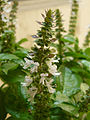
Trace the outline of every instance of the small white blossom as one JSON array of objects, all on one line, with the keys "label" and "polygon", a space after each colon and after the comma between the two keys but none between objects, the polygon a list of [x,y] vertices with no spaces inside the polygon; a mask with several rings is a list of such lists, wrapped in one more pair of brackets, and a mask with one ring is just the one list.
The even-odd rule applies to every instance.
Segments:
[{"label": "small white blossom", "polygon": [[34,86],[28,89],[31,91],[36,91],[38,89]]},{"label": "small white blossom", "polygon": [[30,94],[30,96],[29,101],[33,101],[34,98],[37,92],[37,88],[34,86],[30,88],[29,87],[28,94]]},{"label": "small white blossom", "polygon": [[70,61],[71,60],[75,59],[73,57],[69,57]]},{"label": "small white blossom", "polygon": [[7,5],[3,8],[4,12],[9,13],[11,12],[12,8],[10,4],[8,5]]},{"label": "small white blossom", "polygon": [[56,73],[53,75],[58,76],[62,73]]},{"label": "small white blossom", "polygon": [[48,73],[43,73],[39,76],[41,76],[40,83],[42,83],[44,86],[45,83],[45,79],[47,78],[44,78],[48,76]]},{"label": "small white blossom", "polygon": [[54,93],[55,91],[55,89],[51,87],[53,86],[51,85],[53,81],[53,80],[52,78],[49,82],[47,81],[46,80],[46,84],[48,88],[49,93]]},{"label": "small white blossom", "polygon": [[47,64],[49,68],[49,72],[53,75],[57,75],[57,72],[59,74],[57,71],[57,67],[54,63],[53,65],[54,62],[59,62],[60,59],[55,60],[53,57],[51,60],[47,62]]},{"label": "small white blossom", "polygon": [[25,62],[24,67],[22,68],[26,69],[29,68],[31,64],[34,64],[34,61],[30,60],[26,58],[24,58]]},{"label": "small white blossom", "polygon": [[21,82],[21,85],[25,87],[27,86],[27,83],[23,82]]},{"label": "small white blossom", "polygon": [[[33,60],[30,60],[26,58],[24,58],[25,62],[25,63],[23,68],[26,69],[30,69],[30,70],[31,73],[36,72],[37,72],[37,71],[39,64],[38,62],[34,62]],[[33,65],[32,67],[30,66]],[[30,67],[31,67],[32,68],[30,68]]]},{"label": "small white blossom", "polygon": [[50,67],[52,64],[54,59],[52,57],[48,62],[47,60],[47,65]]},{"label": "small white blossom", "polygon": [[56,60],[53,60],[53,62],[58,63],[60,61]]},{"label": "small white blossom", "polygon": [[48,87],[49,93],[54,93],[55,91],[55,89],[50,86]]},{"label": "small white blossom", "polygon": [[9,1],[8,4],[8,5],[12,5],[13,2]]},{"label": "small white blossom", "polygon": [[72,12],[72,15],[75,15],[75,12]]},{"label": "small white blossom", "polygon": [[60,58],[57,59],[60,60]]},{"label": "small white blossom", "polygon": [[25,81],[20,83],[22,84],[21,85],[25,87],[26,87],[32,83],[32,78],[31,80],[30,76],[25,76]]},{"label": "small white blossom", "polygon": [[33,65],[34,65],[30,70],[31,73],[36,72],[37,72],[39,64],[38,62],[34,62]]},{"label": "small white blossom", "polygon": [[57,67],[54,63],[54,65],[49,66],[49,71],[52,75],[56,75],[54,74],[57,73]]},{"label": "small white blossom", "polygon": [[40,82],[41,83],[44,85],[45,83],[45,77],[41,77]]},{"label": "small white blossom", "polygon": [[39,66],[39,63],[38,62],[34,62],[34,65]]},{"label": "small white blossom", "polygon": [[80,87],[81,91],[83,91],[86,95],[86,91],[90,89],[89,88],[88,84],[84,83],[82,83]]},{"label": "small white blossom", "polygon": [[48,73],[43,73],[39,76],[43,77],[48,76]]},{"label": "small white blossom", "polygon": [[31,80],[33,79],[29,77],[31,76],[25,76],[25,80],[28,85],[31,84],[33,80]]},{"label": "small white blossom", "polygon": [[5,14],[2,14],[2,21],[6,22],[10,21],[9,20]]}]

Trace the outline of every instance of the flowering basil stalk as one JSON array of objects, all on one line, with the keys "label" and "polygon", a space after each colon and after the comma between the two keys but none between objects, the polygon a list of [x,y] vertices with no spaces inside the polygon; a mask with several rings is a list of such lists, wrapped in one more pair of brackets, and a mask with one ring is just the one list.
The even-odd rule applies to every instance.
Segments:
[{"label": "flowering basil stalk", "polygon": [[[33,102],[32,102],[34,105],[34,119],[41,120],[48,120],[50,115],[50,111],[51,97],[50,99],[51,94],[55,92],[55,90],[52,85],[53,81],[52,77],[55,72],[51,72],[51,65],[47,63],[49,63],[50,59],[54,57],[54,53],[53,55],[50,49],[50,45],[52,41],[53,35],[53,29],[52,31],[53,23],[53,13],[51,10],[47,10],[49,11],[46,11],[46,16],[42,15],[44,18],[44,22],[37,22],[41,25],[41,30],[38,30],[38,31],[37,35],[33,35],[34,38],[38,38],[35,41],[34,48],[33,46],[30,55],[32,55],[31,60],[25,59],[26,61],[26,63],[24,67],[25,70],[28,66],[31,74],[30,77],[31,80],[32,78],[32,83],[28,86],[30,94],[34,93],[33,94]],[[31,68],[29,67],[30,65],[31,67]],[[29,99],[32,100],[32,98]],[[57,70],[56,71],[57,73]]]}]

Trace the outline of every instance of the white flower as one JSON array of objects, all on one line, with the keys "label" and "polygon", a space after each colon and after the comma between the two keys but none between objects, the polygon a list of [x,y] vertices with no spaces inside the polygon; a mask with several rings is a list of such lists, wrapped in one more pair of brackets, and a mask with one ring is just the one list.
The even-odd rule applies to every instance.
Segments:
[{"label": "white flower", "polygon": [[39,64],[38,62],[34,62],[33,65],[34,65],[30,70],[31,73],[36,72],[37,72]]},{"label": "white flower", "polygon": [[72,12],[72,15],[75,15],[75,12]]},{"label": "white flower", "polygon": [[34,63],[33,61],[26,58],[24,58],[24,59],[26,63],[25,63],[23,68],[26,69],[30,67],[30,65]]},{"label": "white flower", "polygon": [[52,75],[56,75],[54,74],[57,73],[57,67],[54,63],[54,65],[49,66],[49,71]]},{"label": "white flower", "polygon": [[28,85],[32,83],[33,80],[29,77],[31,76],[25,76],[25,80]]},{"label": "white flower", "polygon": [[49,88],[48,86],[49,93],[54,93],[55,91],[55,89],[50,86]]},{"label": "white flower", "polygon": [[55,89],[51,87],[53,86],[51,85],[53,81],[53,79],[51,79],[48,83],[46,80],[46,84],[48,88],[49,93],[54,93],[55,91]]},{"label": "white flower", "polygon": [[32,83],[32,78],[31,80],[30,76],[25,76],[25,81],[20,83],[22,84],[21,85],[25,87],[26,87]]},{"label": "white flower", "polygon": [[58,76],[62,73],[56,73],[53,75]]},{"label": "white flower", "polygon": [[36,91],[38,89],[34,86],[28,89],[31,91]]},{"label": "white flower", "polygon": [[60,60],[60,58],[57,59]]},{"label": "white flower", "polygon": [[60,59],[55,60],[53,57],[51,60],[47,62],[47,64],[49,68],[49,72],[53,75],[59,75],[61,74],[57,72],[57,67],[54,63],[53,65],[54,62],[59,62]]},{"label": "white flower", "polygon": [[45,82],[44,84],[46,78],[44,78],[48,76],[48,73],[43,73],[39,76],[41,76],[40,83],[42,83],[44,86]]},{"label": "white flower", "polygon": [[53,62],[58,63],[60,61],[56,60],[53,60]]},{"label": "white flower", "polygon": [[26,63],[32,64],[30,63],[35,63],[33,61],[26,58],[23,59],[27,62]]},{"label": "white flower", "polygon": [[2,21],[6,22],[10,21],[9,20],[5,14],[2,14]]},{"label": "white flower", "polygon": [[9,13],[10,13],[12,9],[10,5],[11,4],[7,5],[3,8],[4,12]]},{"label": "white flower", "polygon": [[12,21],[15,26],[17,22],[16,21],[16,20],[14,20]]},{"label": "white flower", "polygon": [[47,65],[50,67],[52,64],[54,59],[52,57],[48,62],[47,60]]},{"label": "white flower", "polygon": [[9,0],[8,5],[12,5],[12,2],[10,1]]},{"label": "white flower", "polygon": [[45,83],[44,84],[45,80],[45,77],[41,77],[40,82],[41,83],[44,85]]},{"label": "white flower", "polygon": [[39,76],[43,77],[48,76],[48,73],[43,73]]},{"label": "white flower", "polygon": [[90,89],[89,88],[88,84],[84,83],[82,83],[80,87],[81,91],[83,91],[86,95],[86,91]]},{"label": "white flower", "polygon": [[39,66],[39,63],[38,62],[34,62],[34,65]]},{"label": "white flower", "polygon": [[25,87],[27,86],[27,83],[23,82],[21,82],[21,85]]},{"label": "white flower", "polygon": [[33,101],[34,98],[37,92],[37,88],[34,86],[30,88],[29,87],[28,94],[30,94],[30,96],[29,101]]},{"label": "white flower", "polygon": [[50,79],[49,82],[46,83],[51,85],[53,81],[53,79]]},{"label": "white flower", "polygon": [[70,61],[71,60],[75,59],[73,57],[69,57]]}]

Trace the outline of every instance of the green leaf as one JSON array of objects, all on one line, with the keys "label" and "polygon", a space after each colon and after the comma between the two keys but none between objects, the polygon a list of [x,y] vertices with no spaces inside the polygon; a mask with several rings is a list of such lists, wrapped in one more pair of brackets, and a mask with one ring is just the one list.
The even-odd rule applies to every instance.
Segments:
[{"label": "green leaf", "polygon": [[33,120],[27,113],[23,113],[22,112],[23,116],[18,118],[14,117],[10,117],[7,119],[5,120]]},{"label": "green leaf", "polygon": [[61,40],[64,42],[68,42],[72,44],[75,42],[75,38],[73,36],[69,35],[65,35],[63,39],[62,37]]},{"label": "green leaf", "polygon": [[15,55],[21,58],[23,58],[27,57],[28,53],[28,51],[27,50],[23,48],[19,48],[18,50],[14,52]]},{"label": "green leaf", "polygon": [[60,80],[60,76],[54,76],[53,78],[55,83],[57,86],[56,91],[61,91],[62,90]]},{"label": "green leaf", "polygon": [[70,120],[70,115],[64,110],[59,107],[55,107],[51,109],[51,113],[50,117],[51,115],[50,120]]},{"label": "green leaf", "polygon": [[26,38],[21,39],[18,43],[17,41],[17,44],[20,45],[23,43],[28,41],[28,39]]},{"label": "green leaf", "polygon": [[9,62],[7,63],[6,63],[1,66],[2,70],[5,74],[7,74],[9,70],[15,70],[18,66],[19,65],[13,62]]},{"label": "green leaf", "polygon": [[90,58],[90,57],[80,53],[72,52],[67,52],[63,53],[67,56],[70,56],[76,58],[80,58],[89,60]]},{"label": "green leaf", "polygon": [[4,42],[0,41],[0,53],[3,47],[2,45],[3,43]]},{"label": "green leaf", "polygon": [[59,91],[57,92],[56,93],[56,102],[57,100],[60,101],[62,103],[63,102],[72,103],[70,98],[64,94]]},{"label": "green leaf", "polygon": [[87,115],[87,120],[90,120],[90,110]]},{"label": "green leaf", "polygon": [[18,119],[11,117],[10,117],[5,120],[18,120]]},{"label": "green leaf", "polygon": [[0,87],[0,120],[5,120],[7,113],[5,109],[4,96],[4,95]]},{"label": "green leaf", "polygon": [[85,49],[85,54],[89,56],[90,58],[90,48],[86,48],[88,49]]},{"label": "green leaf", "polygon": [[18,59],[20,58],[15,55],[6,53],[2,53],[1,55],[0,53],[0,58],[1,62],[3,60],[9,60]]},{"label": "green leaf", "polygon": [[20,66],[24,65],[24,60],[22,59],[16,59],[12,61],[15,62],[15,63],[20,65]]},{"label": "green leaf", "polygon": [[10,83],[23,82],[25,80],[25,76],[26,74],[22,71],[20,71],[22,70],[18,68],[18,69],[10,71],[9,70],[7,75],[5,74],[1,74],[1,76],[2,80],[8,83]]},{"label": "green leaf", "polygon": [[90,71],[90,62],[86,60],[82,60],[81,62],[87,69],[88,70]]},{"label": "green leaf", "polygon": [[30,107],[28,102],[27,101],[27,96],[25,88],[23,87],[22,86],[20,83],[15,83],[17,84],[11,84],[7,91],[6,90],[5,103],[5,107],[7,112],[11,115],[12,115],[13,118],[15,118],[15,120],[30,120],[30,113],[28,111],[29,107]]},{"label": "green leaf", "polygon": [[22,112],[12,110],[7,108],[7,111],[14,117],[9,118],[9,120],[31,120],[30,117],[31,119],[31,114],[30,116],[28,111],[26,112],[22,110]]},{"label": "green leaf", "polygon": [[65,68],[64,80],[63,93],[68,96],[71,96],[77,93],[80,89],[80,85],[82,81],[81,77],[79,75],[75,74],[73,74],[71,70],[67,68]]},{"label": "green leaf", "polygon": [[79,116],[78,112],[78,108],[72,101],[69,97],[64,94],[63,94],[59,92],[58,93],[57,91],[56,96],[55,102],[56,100],[55,104],[54,102],[55,106],[59,107],[68,112],[77,117]]},{"label": "green leaf", "polygon": [[58,48],[59,46],[59,45],[55,43],[51,43],[50,46],[53,47]]},{"label": "green leaf", "polygon": [[82,81],[81,77],[77,74],[72,73],[72,71],[68,68],[63,66],[62,65],[59,69],[60,74],[61,73],[59,78],[58,76],[58,82],[60,82],[59,85],[61,90],[58,91],[62,91],[62,93],[68,96],[71,96],[77,93],[80,89],[80,85]]}]

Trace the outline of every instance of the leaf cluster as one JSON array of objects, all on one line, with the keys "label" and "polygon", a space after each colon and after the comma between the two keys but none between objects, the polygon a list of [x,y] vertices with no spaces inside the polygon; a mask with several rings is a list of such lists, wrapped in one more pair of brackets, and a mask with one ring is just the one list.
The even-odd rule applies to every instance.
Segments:
[{"label": "leaf cluster", "polygon": [[[5,120],[8,113],[11,117],[7,119],[10,120],[8,119],[15,120],[27,120],[31,119],[31,116],[29,111],[30,107],[30,103],[28,101],[27,89],[22,86],[21,83],[22,82],[25,80],[26,72],[23,68],[24,60],[25,57],[27,57],[28,51],[22,47],[20,45],[24,42],[28,40],[26,38],[22,39],[18,42],[16,44],[15,39],[15,34],[13,30],[8,26],[7,28],[7,24],[9,23],[3,21],[1,17],[2,17],[0,13],[0,80],[1,80],[3,84],[0,87],[0,120]],[[6,4],[7,3],[3,1],[5,0],[1,0],[0,3],[0,12],[3,12],[3,8]],[[16,3],[15,3],[12,9],[12,14],[16,13]],[[17,16],[15,16],[11,17],[13,21],[16,17]],[[16,2],[15,0],[14,2]]]}]

